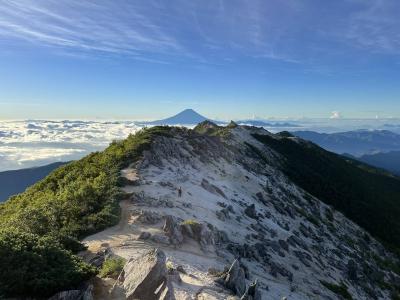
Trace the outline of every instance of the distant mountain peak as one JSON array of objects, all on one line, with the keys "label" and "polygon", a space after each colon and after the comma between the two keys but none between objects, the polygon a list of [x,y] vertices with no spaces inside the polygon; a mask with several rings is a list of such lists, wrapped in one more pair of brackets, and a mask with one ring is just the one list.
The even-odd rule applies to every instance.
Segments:
[{"label": "distant mountain peak", "polygon": [[193,113],[199,115],[194,109],[188,108],[186,109],[185,109],[181,112],[178,114],[187,113]]},{"label": "distant mountain peak", "polygon": [[201,118],[205,120],[207,120],[207,118],[203,116],[194,110],[190,108],[186,109],[185,109],[174,116],[170,118],[181,116],[187,116],[192,117]]},{"label": "distant mountain peak", "polygon": [[154,125],[177,125],[181,124],[186,125],[192,125],[197,124],[210,119],[200,114],[194,110],[190,108],[188,108],[171,117],[164,119],[147,122],[147,124]]}]

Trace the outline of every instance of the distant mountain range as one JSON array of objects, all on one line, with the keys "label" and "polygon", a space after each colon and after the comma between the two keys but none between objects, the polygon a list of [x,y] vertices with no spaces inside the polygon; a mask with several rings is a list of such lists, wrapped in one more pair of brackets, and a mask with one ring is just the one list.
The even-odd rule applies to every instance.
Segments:
[{"label": "distant mountain range", "polygon": [[[146,122],[142,122],[142,124],[147,125],[196,125],[202,122],[207,120],[217,124],[224,125],[229,124],[224,121],[216,121],[206,117],[200,114],[192,109],[186,109],[181,112],[171,117],[165,119],[157,120]],[[286,122],[282,123],[277,122],[275,123],[271,123],[264,120],[258,119],[245,119],[243,120],[234,121],[238,124],[243,125],[248,125],[260,127],[298,127],[298,125]]]},{"label": "distant mountain range", "polygon": [[380,168],[385,169],[395,174],[400,176],[400,151],[390,151],[392,152],[383,153],[369,154],[356,158],[357,159],[363,162],[376,167]]},{"label": "distant mountain range", "polygon": [[290,127],[299,127],[299,125],[294,124],[285,122],[281,123],[277,122],[278,123],[272,123],[262,120],[252,119],[249,119],[245,120],[241,120],[235,121],[237,124],[242,125],[249,125],[259,127],[281,127],[285,128]]},{"label": "distant mountain range", "polygon": [[354,156],[359,157],[368,154],[374,154],[379,152],[400,151],[400,135],[387,130],[376,130],[372,131],[366,130],[356,130],[358,131],[353,131],[334,133],[329,134],[310,131],[299,131],[291,132],[295,135],[306,140],[311,141],[325,149],[339,154],[348,153]]},{"label": "distant mountain range", "polygon": [[25,189],[40,180],[47,176],[50,172],[66,163],[64,162],[57,162],[44,166],[38,167],[25,169],[15,170],[0,172],[0,202],[4,202],[11,196],[25,191]]}]

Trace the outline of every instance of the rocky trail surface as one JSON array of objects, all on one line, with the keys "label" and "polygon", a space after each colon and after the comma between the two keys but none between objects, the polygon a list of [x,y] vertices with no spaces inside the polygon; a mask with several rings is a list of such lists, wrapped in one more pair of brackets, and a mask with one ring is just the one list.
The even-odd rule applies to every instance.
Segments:
[{"label": "rocky trail surface", "polygon": [[[390,299],[390,293],[377,284],[384,278],[394,281],[399,280],[398,276],[380,268],[372,258],[390,256],[383,246],[362,229],[341,214],[292,183],[277,167],[283,158],[253,137],[254,133],[274,136],[265,130],[246,126],[227,126],[223,135],[203,134],[198,131],[179,128],[171,128],[171,136],[159,136],[153,142],[150,149],[145,151],[141,160],[122,170],[121,176],[125,178],[122,189],[127,195],[126,200],[121,201],[121,219],[118,225],[83,239],[89,250],[82,254],[87,261],[101,264],[105,257],[115,256],[124,258],[127,262],[118,279],[96,277],[92,296],[96,299],[254,299],[365,299]],[[223,130],[206,121],[200,126],[200,131]]]}]

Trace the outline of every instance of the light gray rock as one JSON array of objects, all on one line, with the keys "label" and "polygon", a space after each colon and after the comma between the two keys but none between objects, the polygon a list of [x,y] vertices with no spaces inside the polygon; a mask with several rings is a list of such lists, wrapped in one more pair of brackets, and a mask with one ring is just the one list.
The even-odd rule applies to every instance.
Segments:
[{"label": "light gray rock", "polygon": [[[150,300],[169,299],[168,295],[172,286],[168,285],[167,279],[166,256],[162,250],[154,249],[137,259],[131,259],[124,267],[124,279],[123,284],[126,294],[126,299],[131,300],[143,299]],[[163,288],[159,289],[160,285]]]},{"label": "light gray rock", "polygon": [[170,242],[174,245],[180,245],[183,241],[184,237],[183,236],[181,227],[175,217],[171,216],[166,216],[165,218],[165,222],[163,228],[163,229],[165,233],[169,238]]},{"label": "light gray rock", "polygon": [[138,210],[140,211],[135,211],[132,213],[138,215],[136,222],[138,222],[142,224],[148,224],[150,225],[155,224],[161,221],[162,217],[156,212],[151,211],[147,210]]}]

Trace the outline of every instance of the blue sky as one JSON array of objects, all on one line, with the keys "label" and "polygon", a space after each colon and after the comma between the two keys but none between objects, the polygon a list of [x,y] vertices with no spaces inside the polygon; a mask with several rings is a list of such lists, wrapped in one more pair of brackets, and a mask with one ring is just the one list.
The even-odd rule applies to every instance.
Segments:
[{"label": "blue sky", "polygon": [[400,3],[396,0],[345,0],[339,1],[255,0],[242,1],[228,0],[114,1],[2,0],[0,4],[0,119],[55,118],[68,119],[144,119],[165,117],[190,107],[212,118],[227,119],[258,117],[294,118],[305,117],[342,117],[349,118],[400,117]]}]

